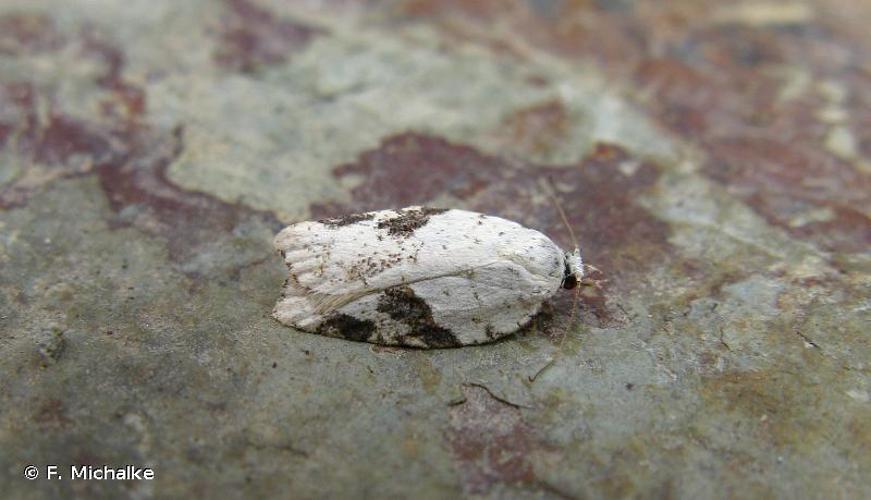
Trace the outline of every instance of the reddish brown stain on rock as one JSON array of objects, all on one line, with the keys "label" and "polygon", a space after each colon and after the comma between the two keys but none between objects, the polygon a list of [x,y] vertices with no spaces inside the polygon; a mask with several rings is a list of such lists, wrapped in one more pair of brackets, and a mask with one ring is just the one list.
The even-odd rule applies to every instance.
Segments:
[{"label": "reddish brown stain on rock", "polygon": [[63,37],[57,32],[53,20],[43,13],[23,12],[15,12],[0,16],[0,54],[17,56],[37,53],[43,51],[56,49],[63,44]]},{"label": "reddish brown stain on rock", "polygon": [[[854,252],[864,250],[871,242],[871,222],[859,208],[871,206],[871,178],[827,149],[825,143],[830,125],[818,119],[818,112],[827,104],[810,81],[809,90],[786,100],[779,98],[787,77],[778,75],[777,69],[792,65],[803,70],[812,78],[842,79],[848,91],[853,71],[836,57],[822,58],[819,53],[824,47],[836,55],[845,42],[811,25],[792,30],[731,25],[689,31],[669,52],[670,58],[649,61],[639,67],[636,77],[643,87],[654,96],[647,105],[654,115],[675,132],[698,143],[710,155],[703,172],[724,185],[752,207],[770,223],[782,227],[796,237],[810,240],[828,250]],[[802,220],[805,214],[829,211],[824,220]],[[867,109],[856,105],[849,112],[857,116],[871,116]]]},{"label": "reddish brown stain on rock", "polygon": [[547,451],[548,447],[542,441],[540,436],[524,420],[519,409],[495,398],[486,389],[476,386],[464,386],[463,391],[465,398],[463,402],[450,408],[450,425],[448,433],[448,441],[459,466],[466,494],[485,494],[496,484],[535,486],[538,480],[533,467],[535,458],[531,455],[537,451]]},{"label": "reddish brown stain on rock", "polygon": [[[871,177],[862,174],[843,162],[821,151],[812,144],[790,144],[768,139],[752,138],[730,139],[710,145],[715,158],[707,166],[706,171],[712,178],[739,189],[739,195],[770,222],[784,228],[797,237],[812,238],[827,249],[858,252],[867,249],[871,242],[871,220],[857,208],[871,203]],[[825,220],[802,221],[804,214],[824,208],[830,211]]]},{"label": "reddish brown stain on rock", "polygon": [[816,384],[801,373],[810,369],[808,366],[796,367],[796,371],[784,372],[777,370],[738,372],[729,372],[718,376],[702,378],[702,396],[708,405],[722,409],[724,418],[756,423],[751,427],[742,426],[740,432],[748,439],[763,439],[778,447],[792,446],[807,449],[828,438],[818,433],[824,416],[808,409],[818,408],[820,395],[810,387]]},{"label": "reddish brown stain on rock", "polygon": [[72,425],[73,421],[67,416],[65,407],[62,401],[58,399],[49,399],[42,404],[33,416],[33,420],[41,427],[46,428],[54,428],[63,429]]},{"label": "reddish brown stain on rock", "polygon": [[154,235],[166,238],[171,260],[180,261],[192,257],[197,251],[215,240],[215,235],[227,233],[248,217],[261,217],[277,230],[280,225],[271,214],[256,211],[238,204],[230,204],[204,193],[184,189],[172,183],[166,175],[167,169],[183,149],[183,129],[177,128],[171,137],[153,136],[143,133],[126,141],[130,145],[134,147],[123,161],[115,163],[103,163],[95,169],[112,208],[119,216],[113,223],[114,227],[132,226]]},{"label": "reddish brown stain on rock", "polygon": [[510,150],[534,155],[551,153],[567,139],[571,126],[571,122],[568,112],[561,101],[555,99],[549,101],[518,110],[513,113],[506,118],[496,132],[496,139]]},{"label": "reddish brown stain on rock", "polygon": [[38,162],[55,165],[63,165],[68,163],[70,159],[78,155],[88,156],[92,161],[97,162],[105,160],[111,153],[108,138],[104,134],[97,131],[83,122],[61,114],[52,113],[44,127],[39,131],[33,142],[29,144],[34,160]]},{"label": "reddish brown stain on rock", "polygon": [[[871,243],[871,222],[860,207],[871,207],[871,178],[827,149],[825,143],[830,127],[816,116],[826,103],[812,85],[819,79],[841,80],[849,94],[854,71],[849,67],[849,59],[839,61],[838,55],[849,53],[848,42],[814,24],[795,26],[791,29],[753,27],[731,24],[690,31],[672,48],[670,60],[646,63],[637,76],[647,90],[655,89],[648,108],[678,134],[698,142],[710,156],[703,171],[745,201],[770,223],[781,227],[797,238],[812,241],[827,250],[853,252],[861,251]],[[809,90],[786,100],[779,97],[786,82],[776,71],[788,66],[806,71],[811,79]],[[850,106],[853,117],[871,116],[868,107]],[[802,220],[805,214],[827,212],[824,220]]]},{"label": "reddish brown stain on rock", "polygon": [[600,2],[575,1],[543,2],[512,0],[505,1],[479,0],[474,1],[407,0],[396,3],[395,9],[401,18],[422,21],[435,25],[452,34],[454,40],[483,42],[502,52],[518,53],[512,49],[519,43],[515,40],[501,40],[496,36],[488,34],[496,22],[507,28],[505,32],[525,39],[521,43],[544,47],[566,57],[588,57],[605,63],[614,58],[635,60],[644,43],[640,31],[619,12],[601,5]]},{"label": "reddish brown stain on rock", "polygon": [[[633,158],[616,145],[599,144],[594,153],[575,166],[522,165],[482,153],[472,147],[421,134],[409,133],[385,139],[378,148],[362,154],[358,162],[337,167],[333,174],[339,178],[351,175],[363,177],[363,182],[351,190],[352,203],[348,205],[315,205],[310,208],[316,217],[325,217],[354,212],[429,203],[433,199],[446,195],[462,200],[466,208],[514,220],[548,234],[565,248],[573,246],[555,207],[543,194],[542,179],[550,178],[559,188],[556,195],[580,241],[585,260],[601,269],[612,283],[622,280],[628,287],[631,279],[640,278],[650,266],[667,258],[669,227],[632,201],[654,184],[659,175],[658,167]],[[619,167],[622,163],[633,163],[632,174],[627,176]]]},{"label": "reddish brown stain on rock", "polygon": [[524,17],[520,24],[529,34],[529,41],[538,46],[544,47],[564,57],[589,60],[605,66],[613,65],[616,58],[622,60],[622,64],[635,63],[639,60],[648,42],[644,30],[622,13],[610,10],[585,2],[566,2],[571,10],[566,13],[559,13],[551,18],[538,15]]},{"label": "reddish brown stain on rock", "polygon": [[[0,188],[0,208],[24,205],[32,191],[55,179],[79,175],[96,174],[113,210],[120,215],[109,224],[114,227],[135,226],[151,234],[166,237],[172,259],[179,260],[189,257],[198,248],[214,240],[214,235],[231,231],[238,223],[256,212],[238,205],[229,204],[208,195],[184,190],[173,184],[166,176],[166,170],[182,149],[182,131],[178,128],[172,136],[124,123],[119,127],[104,124],[96,125],[64,115],[51,113],[46,125],[29,127],[27,123],[37,123],[31,108],[22,111],[24,119],[14,125],[16,153],[31,159],[18,179]],[[11,90],[21,103],[32,103],[29,86],[23,85]],[[274,226],[278,225],[271,215],[258,213]]]},{"label": "reddish brown stain on rock", "polygon": [[78,155],[95,155],[99,157],[108,151],[108,139],[81,121],[62,114],[54,110],[50,110],[44,122],[40,122],[37,112],[37,96],[33,85],[27,81],[8,84],[0,84],[0,105],[12,119],[1,123],[6,133],[0,136],[0,146],[14,136],[16,151],[37,162],[57,166],[67,164],[72,157]]},{"label": "reddish brown stain on rock", "polygon": [[290,54],[305,47],[313,37],[321,33],[320,29],[287,20],[277,19],[268,11],[247,0],[227,0],[227,10],[219,34],[219,44],[214,54],[215,63],[232,70],[243,72],[251,72],[262,66],[276,64],[285,62]]},{"label": "reddish brown stain on rock", "polygon": [[669,59],[654,59],[643,62],[637,69],[637,78],[645,89],[657,95],[655,106],[660,108],[659,119],[669,128],[680,134],[690,137],[700,137],[707,133],[712,110],[719,106],[720,96],[716,90],[716,82],[680,61]]},{"label": "reddish brown stain on rock", "polygon": [[[139,117],[145,110],[145,93],[122,78],[125,59],[123,53],[108,41],[91,32],[85,32],[73,37],[62,37],[56,33],[50,36],[57,42],[40,44],[40,50],[58,52],[66,47],[75,49],[84,60],[90,60],[100,64],[103,70],[91,83],[106,92],[101,104],[106,121],[84,119],[65,114],[56,103],[57,97],[48,90],[42,89],[29,81],[0,83],[0,147],[26,160],[21,163],[25,168],[10,182],[0,188],[0,207],[18,206],[25,203],[32,191],[56,179],[89,173],[96,165],[120,163],[129,153],[128,137],[133,134]],[[54,26],[48,21],[39,21],[39,26],[53,33]],[[24,58],[28,54],[13,54]]]},{"label": "reddish brown stain on rock", "polygon": [[[550,301],[554,309],[567,313],[571,321],[577,320],[591,323],[600,328],[619,325],[619,312],[612,311],[608,306],[607,302],[609,291],[614,288],[606,279],[604,274],[598,271],[587,270],[585,280],[574,289],[556,294]],[[559,341],[564,333],[563,329],[553,331],[558,336],[554,339]],[[561,313],[561,318],[566,316]],[[571,316],[574,310],[574,317]]]},{"label": "reddish brown stain on rock", "polygon": [[461,198],[471,196],[486,187],[489,175],[500,170],[505,164],[500,160],[482,155],[472,147],[453,144],[441,138],[411,133],[407,133],[385,139],[378,148],[362,153],[358,162],[337,167],[333,172],[335,177],[340,178],[351,175],[362,175],[365,179],[362,184],[352,189],[353,207],[328,207],[341,212],[325,214],[326,206],[316,205],[311,209],[316,215],[331,216],[346,212],[367,211],[423,204],[441,194],[447,194]]},{"label": "reddish brown stain on rock", "polygon": [[3,112],[0,116],[0,147],[3,147],[14,134],[25,133],[36,126],[35,105],[35,93],[32,85],[28,82],[11,82],[0,85],[0,108]]},{"label": "reddish brown stain on rock", "polygon": [[85,53],[102,61],[104,66],[103,72],[96,80],[96,85],[112,93],[103,102],[103,110],[104,114],[128,121],[136,120],[143,114],[146,108],[146,95],[143,89],[131,83],[123,77],[123,71],[126,64],[126,58],[123,52],[110,41],[90,34],[85,34],[82,41]]},{"label": "reddish brown stain on rock", "polygon": [[423,0],[410,0],[405,2],[401,2],[398,6],[404,15],[415,17],[430,17],[443,15],[446,12],[459,13],[477,20],[484,20],[490,17],[498,14],[499,10],[506,8],[506,4],[510,6],[511,2],[506,2],[503,0],[445,0],[441,1]]},{"label": "reddish brown stain on rock", "polygon": [[[251,217],[259,217],[277,229],[279,225],[272,215],[225,202],[203,193],[188,191],[173,184],[166,176],[166,169],[182,150],[183,134],[181,127],[168,133],[150,129],[143,121],[146,111],[146,95],[140,88],[128,82],[124,76],[126,56],[112,41],[94,32],[86,32],[64,42],[73,45],[82,58],[98,62],[101,69],[91,84],[105,93],[102,103],[102,116],[93,120],[64,114],[55,103],[57,97],[29,82],[0,83],[0,147],[24,159],[22,171],[10,182],[0,187],[0,209],[24,205],[33,191],[56,179],[96,174],[117,217],[109,222],[112,227],[134,226],[147,233],[166,238],[171,258],[177,260],[188,258],[215,239],[215,235],[230,232],[239,222]],[[43,105],[49,109],[46,113],[37,109]],[[49,46],[54,51],[64,46]]]},{"label": "reddish brown stain on rock", "polygon": [[0,187],[0,208],[8,208],[24,204],[32,191],[55,179],[88,173],[94,164],[110,160],[118,154],[111,146],[113,132],[89,125],[83,121],[60,113],[51,106],[45,117],[41,119],[37,111],[37,99],[48,100],[45,96],[38,97],[34,86],[27,81],[0,85],[0,105],[9,121],[0,121],[0,147],[24,158],[22,171],[10,182]]},{"label": "reddish brown stain on rock", "polygon": [[[871,159],[871,79],[866,68],[869,45],[856,20],[868,18],[869,8],[862,2],[811,2],[804,13],[747,4],[742,9],[727,9],[696,2],[598,2],[576,1],[542,2],[509,1],[496,6],[487,1],[470,3],[405,0],[396,4],[402,20],[412,19],[437,26],[455,43],[472,42],[494,48],[502,44],[525,49],[506,51],[522,59],[531,56],[530,46],[566,59],[595,61],[605,74],[620,81],[634,81],[641,92],[627,94],[656,121],[709,155],[702,172],[721,183],[771,223],[826,250],[856,252],[868,246],[871,235],[869,176],[864,172]],[[818,89],[820,82],[835,82],[845,89],[846,125],[855,138],[856,149],[865,166],[852,164],[827,148],[826,141],[832,126],[819,118],[819,111],[828,105]],[[831,219],[796,224],[796,215],[800,212],[831,212]],[[768,163],[764,174],[757,175],[750,165]],[[731,146],[737,143],[753,143],[745,152]],[[820,187],[816,196],[807,193],[815,181]],[[804,88],[795,84],[797,74],[804,74]],[[506,27],[501,33],[486,28],[495,24]],[[793,94],[783,96],[789,86]]]}]

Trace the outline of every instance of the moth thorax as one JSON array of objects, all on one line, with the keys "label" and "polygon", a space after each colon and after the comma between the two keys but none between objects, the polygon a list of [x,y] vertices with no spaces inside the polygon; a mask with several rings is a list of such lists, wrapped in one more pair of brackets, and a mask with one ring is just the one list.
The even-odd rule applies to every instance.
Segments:
[{"label": "moth thorax", "polygon": [[565,272],[562,284],[563,289],[571,289],[575,288],[583,277],[583,264],[579,249],[575,248],[572,252],[565,252]]}]

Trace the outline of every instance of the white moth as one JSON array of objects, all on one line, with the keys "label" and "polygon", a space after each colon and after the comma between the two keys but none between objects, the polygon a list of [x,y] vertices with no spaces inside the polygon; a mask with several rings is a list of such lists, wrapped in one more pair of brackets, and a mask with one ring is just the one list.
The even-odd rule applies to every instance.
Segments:
[{"label": "white moth", "polygon": [[290,271],[284,290],[272,313],[279,322],[304,331],[359,341],[426,348],[453,347],[491,342],[528,324],[540,309],[542,303],[562,288],[574,288],[583,275],[580,251],[565,252],[543,234],[502,218],[456,209],[436,209],[415,206],[397,210],[387,210],[350,215],[334,219],[300,222],[284,228],[273,240]]}]

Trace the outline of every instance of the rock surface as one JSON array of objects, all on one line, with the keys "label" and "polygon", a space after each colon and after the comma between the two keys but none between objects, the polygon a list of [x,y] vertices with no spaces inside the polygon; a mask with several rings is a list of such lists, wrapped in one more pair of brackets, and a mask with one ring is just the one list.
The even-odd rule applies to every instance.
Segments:
[{"label": "rock surface", "polygon": [[[122,497],[451,497],[461,494],[490,498],[711,497],[863,498],[871,491],[871,253],[871,3],[844,0],[711,2],[634,0],[407,0],[335,1],[3,0],[0,5],[0,450],[0,490],[9,498],[89,496]],[[553,302],[553,322],[490,346],[432,351],[389,349],[296,332],[269,318],[286,272],[270,241],[285,223],[358,211],[419,204],[470,209],[514,219],[571,247],[571,239],[548,195],[548,178],[603,286],[583,290],[574,316],[571,292]],[[153,466],[155,481],[121,482],[25,480],[26,464]]]}]

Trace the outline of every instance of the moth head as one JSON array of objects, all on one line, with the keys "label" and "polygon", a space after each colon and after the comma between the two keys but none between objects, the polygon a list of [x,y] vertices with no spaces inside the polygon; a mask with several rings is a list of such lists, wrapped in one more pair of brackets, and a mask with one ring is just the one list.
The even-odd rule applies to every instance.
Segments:
[{"label": "moth head", "polygon": [[578,285],[583,277],[583,264],[579,248],[575,248],[572,252],[565,252],[565,272],[562,284],[563,289],[573,289]]}]

